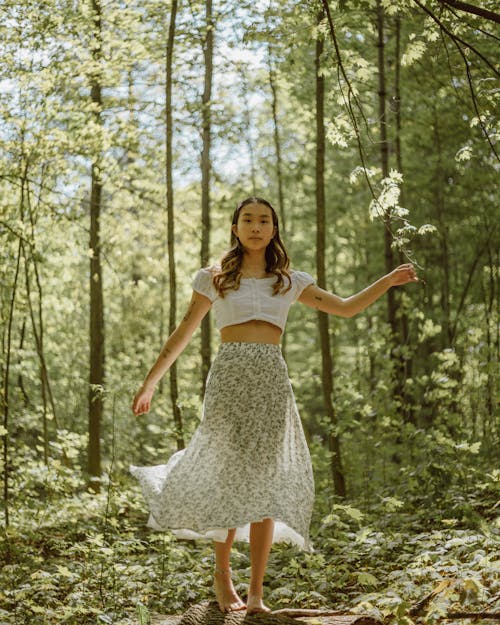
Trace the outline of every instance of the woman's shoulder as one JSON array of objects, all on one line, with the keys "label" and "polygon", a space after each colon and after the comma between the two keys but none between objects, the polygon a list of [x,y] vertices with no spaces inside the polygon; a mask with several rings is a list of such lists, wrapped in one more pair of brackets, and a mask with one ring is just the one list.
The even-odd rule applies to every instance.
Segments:
[{"label": "woman's shoulder", "polygon": [[198,269],[193,277],[192,284],[193,290],[207,296],[212,302],[217,298],[217,293],[213,283],[213,270],[212,266],[209,266]]},{"label": "woman's shoulder", "polygon": [[196,274],[206,275],[208,278],[208,276],[212,276],[216,273],[220,272],[221,268],[220,264],[214,263],[215,264],[208,265],[197,270]]},{"label": "woman's shoulder", "polygon": [[296,299],[304,289],[308,286],[312,285],[316,283],[316,281],[312,275],[307,272],[300,270],[291,270],[289,271]]},{"label": "woman's shoulder", "polygon": [[289,273],[292,279],[300,280],[309,279],[313,280],[314,282],[314,279],[310,273],[300,270],[295,269],[291,269],[290,268]]}]

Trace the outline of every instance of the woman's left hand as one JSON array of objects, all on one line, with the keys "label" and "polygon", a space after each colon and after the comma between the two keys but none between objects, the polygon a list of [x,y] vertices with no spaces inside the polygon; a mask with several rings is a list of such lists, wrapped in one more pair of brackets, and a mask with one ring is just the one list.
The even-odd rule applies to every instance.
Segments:
[{"label": "woman's left hand", "polygon": [[419,280],[417,276],[414,268],[411,263],[407,263],[399,266],[390,273],[388,275],[392,286],[403,285],[409,282],[418,282]]}]

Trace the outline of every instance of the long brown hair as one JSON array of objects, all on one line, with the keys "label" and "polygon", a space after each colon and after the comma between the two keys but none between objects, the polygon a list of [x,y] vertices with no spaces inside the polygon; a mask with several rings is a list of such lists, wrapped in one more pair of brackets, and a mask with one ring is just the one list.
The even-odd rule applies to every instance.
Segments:
[{"label": "long brown hair", "polygon": [[[277,215],[271,204],[265,199],[258,197],[249,197],[239,203],[232,216],[232,225],[237,224],[241,209],[249,204],[261,204],[266,206],[271,210],[273,223],[276,229],[275,235],[265,249],[266,273],[273,273],[277,278],[273,286],[273,296],[281,292],[286,293],[291,287],[291,280],[288,269],[290,263],[288,255],[279,233],[279,225]],[[230,250],[222,257],[220,270],[214,272],[213,279],[214,286],[220,296],[224,297],[226,291],[232,289],[239,290],[241,275],[241,271],[244,249],[231,227]],[[284,277],[288,278],[288,285],[285,289]]]}]

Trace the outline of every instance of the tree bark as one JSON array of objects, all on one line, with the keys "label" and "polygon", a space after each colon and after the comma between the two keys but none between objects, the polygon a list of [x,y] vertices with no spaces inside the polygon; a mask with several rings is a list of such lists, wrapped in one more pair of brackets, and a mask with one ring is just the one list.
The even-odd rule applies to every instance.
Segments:
[{"label": "tree bark", "polygon": [[438,0],[441,4],[450,6],[456,9],[472,14],[476,15],[493,22],[500,23],[500,14],[481,7],[475,6],[468,3],[462,2],[458,0]]},{"label": "tree bark", "polygon": [[[202,98],[202,146],[201,164],[202,180],[201,187],[202,229],[201,252],[201,264],[203,268],[209,261],[210,235],[210,192],[209,188],[211,168],[210,158],[211,138],[211,109],[213,62],[214,26],[212,11],[212,0],[205,0],[206,34],[204,44],[204,55],[205,69],[204,90]],[[202,321],[201,325],[202,395],[205,391],[206,380],[211,364],[211,335],[210,314],[207,314]]]},{"label": "tree bark", "polygon": [[[487,374],[486,395],[486,414],[487,418],[483,419],[483,440],[495,439],[494,417],[495,409],[494,392],[496,376],[495,375],[495,360],[493,350],[493,345],[491,327],[494,317],[493,312],[493,308],[495,296],[495,284],[494,275],[495,269],[493,256],[491,246],[488,244],[489,291],[485,298],[486,347],[486,351],[487,365],[486,370]],[[491,428],[488,433],[487,426]]]},{"label": "tree bark", "polygon": [[[413,397],[405,384],[406,380],[412,377],[413,367],[413,357],[408,347],[410,343],[409,336],[409,321],[408,316],[404,310],[401,313],[401,336],[403,347],[399,352],[398,374],[396,388],[396,395],[401,397],[403,417],[408,422],[415,423],[415,418]],[[397,168],[404,178],[404,174],[401,141],[402,122],[401,117],[401,91],[400,87],[401,51],[401,17],[398,13],[395,18],[395,60],[394,93],[395,135],[394,143]],[[404,207],[404,183],[401,187],[400,203]],[[404,262],[404,257],[400,251],[399,258],[400,265]]]},{"label": "tree bark", "polygon": [[[11,294],[9,308],[9,314],[7,322],[5,348],[5,365],[3,371],[3,432],[2,436],[3,448],[3,493],[4,515],[4,524],[6,529],[9,525],[9,501],[10,497],[9,482],[9,473],[10,469],[8,452],[9,450],[9,436],[8,432],[9,420],[9,381],[12,339],[12,328],[15,304],[20,268],[20,262],[22,250],[22,240],[19,238],[14,276],[11,290]],[[23,203],[24,189],[24,183],[21,188],[21,203]]]},{"label": "tree bark", "polygon": [[450,310],[450,269],[448,235],[448,228],[445,217],[445,213],[443,183],[444,172],[443,172],[441,139],[439,132],[439,121],[435,113],[434,118],[433,130],[435,153],[437,157],[434,179],[435,177],[434,195],[439,227],[440,257],[440,266],[442,270],[441,297],[441,309],[443,313],[443,327],[444,331],[442,335],[445,340],[440,348],[444,349],[450,346],[452,338],[452,328]]},{"label": "tree bark", "polygon": [[[326,242],[325,219],[325,184],[324,180],[325,158],[324,96],[324,79],[320,72],[320,62],[324,44],[320,36],[317,37],[315,51],[316,110],[316,232],[317,236],[316,247],[317,283],[322,288],[326,288],[325,253]],[[318,321],[320,337],[322,361],[322,384],[324,407],[330,423],[330,431],[328,437],[329,448],[331,455],[331,469],[335,493],[339,496],[344,497],[346,493],[345,480],[342,467],[340,442],[337,430],[337,417],[333,401],[333,361],[330,343],[328,314],[318,310]],[[320,11],[318,15],[318,24],[324,17],[324,12]]]},{"label": "tree bark", "polygon": [[[102,193],[101,171],[100,170],[101,156],[99,153],[92,164],[91,171],[90,216],[90,238],[89,243],[92,254],[90,260],[90,343],[89,403],[88,426],[89,431],[88,450],[88,470],[91,477],[91,486],[97,493],[100,489],[99,480],[101,473],[101,446],[100,442],[103,407],[102,388],[104,383],[105,367],[104,336],[104,312],[102,278],[100,231],[100,220]],[[94,59],[99,66],[101,60],[101,11],[100,0],[92,0],[95,44],[93,51]],[[94,73],[91,77],[91,101],[95,108],[93,114],[96,125],[101,126],[102,90],[99,74]]]},{"label": "tree bark", "polygon": [[[224,617],[224,622],[228,625],[238,625],[252,621],[265,625],[297,625],[299,621],[295,620],[302,615],[314,616],[315,620],[324,625],[376,625],[382,622],[377,619],[361,614],[352,614],[347,610],[343,612],[336,610],[305,610],[283,609],[264,614],[247,615],[245,611],[235,611],[227,613]],[[216,625],[221,622],[220,611],[215,602],[207,602],[191,606],[176,622],[172,617],[159,621],[157,625]]]},{"label": "tree bark", "polygon": [[271,103],[273,126],[273,135],[276,157],[276,176],[278,188],[278,207],[280,218],[281,231],[285,236],[286,230],[286,224],[284,208],[283,179],[282,172],[283,168],[281,150],[281,142],[280,138],[277,112],[278,100],[276,80],[275,71],[272,62],[271,44],[268,43],[268,75],[272,98]]},{"label": "tree bark", "polygon": [[[278,189],[278,212],[280,220],[280,232],[286,241],[286,224],[284,207],[284,203],[282,166],[281,143],[279,130],[277,110],[278,104],[278,98],[275,71],[273,67],[271,44],[268,41],[268,75],[271,94],[271,107],[273,123],[273,135],[276,158],[276,177]],[[285,330],[282,337],[282,351],[284,359],[286,360],[286,349],[287,335]]]},{"label": "tree bark", "polygon": [[245,128],[250,160],[250,176],[252,191],[252,196],[256,196],[256,178],[255,155],[255,151],[251,134],[252,122],[251,113],[248,100],[249,88],[248,82],[244,67],[243,65],[238,65],[238,71],[241,83],[241,99],[243,106]]},{"label": "tree bark", "polygon": [[[49,451],[49,437],[47,411],[47,397],[46,386],[48,382],[46,374],[43,350],[43,339],[42,326],[39,332],[36,326],[36,322],[31,297],[31,289],[29,273],[28,260],[24,244],[21,245],[24,263],[25,275],[26,294],[32,327],[40,363],[40,375],[42,402],[42,418],[43,440],[43,448],[44,462],[46,466],[48,465]],[[41,306],[40,300],[38,305]]]},{"label": "tree bark", "polygon": [[[172,0],[166,55],[166,159],[167,215],[167,240],[169,271],[169,335],[176,329],[176,310],[177,306],[176,277],[174,231],[174,215],[173,168],[172,148],[173,138],[172,93],[173,59],[173,54],[177,7],[177,0]],[[178,400],[177,362],[173,362],[169,370],[170,394],[176,433],[177,450],[181,450],[185,447],[182,418]]]},{"label": "tree bark", "polygon": [[[31,202],[31,193],[29,183],[26,181],[26,200],[31,232],[31,239],[29,243],[30,257],[26,253],[26,244],[22,241],[22,252],[24,260],[26,292],[28,306],[37,353],[39,360],[42,398],[43,414],[44,460],[48,465],[49,447],[49,438],[47,408],[49,403],[56,432],[59,428],[57,412],[52,390],[45,354],[44,339],[43,292],[41,278],[37,260],[36,246],[35,217]],[[38,297],[38,304],[36,314],[32,303],[31,292],[31,284],[29,266],[30,260],[32,264]],[[70,462],[63,445],[62,450],[62,456],[65,466],[71,466]],[[40,203],[40,195],[37,199]],[[22,216],[24,222],[24,210]]]},{"label": "tree bark", "polygon": [[[378,60],[378,91],[379,113],[380,141],[380,153],[382,173],[383,178],[389,177],[389,150],[387,132],[386,93],[385,62],[384,21],[384,13],[380,0],[377,0],[377,38]],[[384,215],[384,246],[385,268],[387,274],[394,268],[394,257],[391,245],[391,214],[389,213]],[[397,308],[394,289],[390,289],[387,294],[388,316],[388,321],[390,326],[393,339],[393,345],[397,335],[396,308]]]},{"label": "tree bark", "polygon": [[[36,259],[34,224],[30,208],[32,242],[30,246],[30,258],[26,253],[25,244],[22,242],[22,253],[24,261],[25,274],[26,296],[35,344],[39,361],[42,399],[42,412],[44,455],[44,463],[48,465],[49,450],[48,407],[49,403],[56,432],[59,428],[58,418],[45,356],[44,337],[43,302],[43,293],[40,276]],[[38,308],[36,316],[31,295],[31,282],[29,272],[29,260],[33,263],[33,267],[38,295]],[[62,447],[62,456],[65,466],[72,466],[63,445]]]},{"label": "tree bark", "polygon": [[[29,406],[31,402],[24,385],[24,380],[20,369],[18,376],[18,386],[20,391],[23,398],[25,409]],[[22,323],[19,344],[19,353],[18,364],[21,365],[22,359],[21,354],[24,346],[24,342],[26,327],[26,318],[24,318]]]}]

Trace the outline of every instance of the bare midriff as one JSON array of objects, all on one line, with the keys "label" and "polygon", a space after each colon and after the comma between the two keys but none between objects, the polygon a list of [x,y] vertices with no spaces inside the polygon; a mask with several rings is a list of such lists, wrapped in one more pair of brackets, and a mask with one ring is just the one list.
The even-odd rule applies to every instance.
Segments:
[{"label": "bare midriff", "polygon": [[220,330],[221,340],[222,343],[229,342],[246,342],[263,343],[280,344],[281,330],[278,326],[268,322],[260,320],[252,320],[243,323],[230,325],[225,327]]}]

